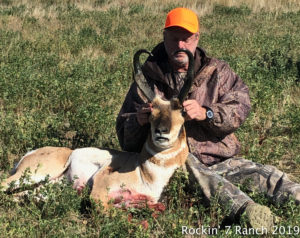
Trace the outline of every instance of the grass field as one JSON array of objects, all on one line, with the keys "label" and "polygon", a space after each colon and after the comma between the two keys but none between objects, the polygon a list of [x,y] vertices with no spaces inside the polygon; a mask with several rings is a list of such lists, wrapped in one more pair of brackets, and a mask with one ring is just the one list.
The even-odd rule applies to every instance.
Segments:
[{"label": "grass field", "polygon": [[[115,130],[115,119],[132,80],[132,58],[135,51],[141,48],[151,49],[162,40],[162,30],[166,14],[171,9],[178,6],[189,7],[199,14],[201,25],[200,45],[211,56],[226,60],[248,85],[251,92],[252,110],[250,116],[237,133],[242,145],[240,156],[261,163],[274,165],[289,174],[294,181],[300,182],[300,11],[300,2],[296,0],[235,0],[182,0],[141,1],[135,0],[71,0],[67,1],[55,0],[0,0],[0,177],[6,177],[16,161],[29,150],[48,145],[75,148],[89,146],[119,148]],[[106,214],[100,212],[89,201],[86,193],[79,197],[67,183],[60,185],[48,185],[40,192],[48,196],[47,201],[35,201],[33,192],[16,204],[10,196],[0,192],[0,237],[182,237],[181,226],[198,227],[218,227],[226,214],[217,203],[217,196],[210,207],[204,207],[202,193],[190,185],[185,173],[178,171],[166,190],[166,211],[161,215],[152,217],[152,211],[146,209],[125,211],[113,210]],[[279,224],[281,237],[296,237],[300,222],[300,209],[291,201],[281,205],[271,204],[264,195],[252,193],[252,197],[262,204],[268,205],[276,215],[282,218]],[[240,237],[232,229],[229,235],[226,230],[219,229],[218,237]],[[242,219],[241,223],[236,223],[232,226],[245,226],[246,221]],[[146,219],[148,223],[148,229],[143,228]]]}]

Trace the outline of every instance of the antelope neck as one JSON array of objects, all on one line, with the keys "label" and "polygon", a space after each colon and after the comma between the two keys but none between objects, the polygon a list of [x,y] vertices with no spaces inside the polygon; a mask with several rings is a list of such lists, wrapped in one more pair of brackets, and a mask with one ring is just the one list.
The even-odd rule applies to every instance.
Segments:
[{"label": "antelope neck", "polygon": [[160,161],[170,159],[176,156],[187,146],[185,142],[185,141],[182,140],[182,138],[178,138],[178,140],[173,144],[175,145],[167,149],[161,151],[157,151],[151,140],[147,140],[145,144],[145,148],[146,152],[150,154],[153,158]]}]

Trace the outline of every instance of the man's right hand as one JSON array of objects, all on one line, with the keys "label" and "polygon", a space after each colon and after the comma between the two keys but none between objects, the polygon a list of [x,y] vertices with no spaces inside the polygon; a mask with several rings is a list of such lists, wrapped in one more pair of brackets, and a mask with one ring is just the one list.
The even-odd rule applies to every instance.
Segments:
[{"label": "man's right hand", "polygon": [[142,126],[148,123],[149,123],[149,116],[152,110],[152,104],[150,103],[146,103],[148,104],[143,104],[139,105],[138,109],[137,110],[137,120],[139,124],[140,125]]}]

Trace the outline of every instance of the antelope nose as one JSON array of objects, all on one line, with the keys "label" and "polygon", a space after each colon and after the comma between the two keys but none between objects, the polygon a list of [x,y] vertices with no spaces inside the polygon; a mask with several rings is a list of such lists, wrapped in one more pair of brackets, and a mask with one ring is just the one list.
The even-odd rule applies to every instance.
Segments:
[{"label": "antelope nose", "polygon": [[159,127],[161,128],[156,128],[155,131],[155,133],[160,135],[168,133],[168,129],[165,127]]}]

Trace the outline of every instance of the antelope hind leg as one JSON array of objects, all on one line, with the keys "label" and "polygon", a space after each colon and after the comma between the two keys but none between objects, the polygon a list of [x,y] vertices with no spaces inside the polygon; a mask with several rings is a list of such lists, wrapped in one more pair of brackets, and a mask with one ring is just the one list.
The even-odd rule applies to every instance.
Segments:
[{"label": "antelope hind leg", "polygon": [[1,183],[1,187],[6,191],[10,183],[14,181],[17,189],[19,182],[19,180],[26,170],[27,168],[30,173],[30,178],[33,183],[38,183],[45,179],[48,175],[51,180],[60,177],[68,167],[68,159],[72,151],[71,149],[63,147],[43,147],[36,150],[32,151],[28,153],[24,156],[22,158],[16,166],[14,170],[12,175]]}]

